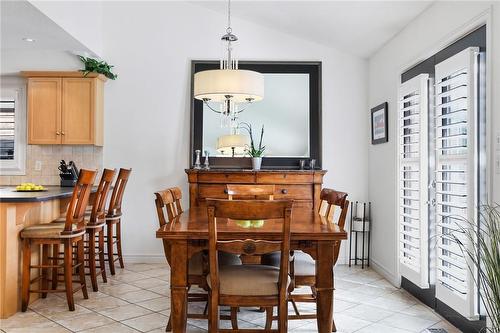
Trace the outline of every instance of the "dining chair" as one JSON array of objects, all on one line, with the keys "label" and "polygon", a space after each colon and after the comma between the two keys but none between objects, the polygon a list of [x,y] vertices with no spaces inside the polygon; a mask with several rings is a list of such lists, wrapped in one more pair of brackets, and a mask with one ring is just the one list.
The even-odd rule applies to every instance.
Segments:
[{"label": "dining chair", "polygon": [[[225,192],[228,194],[228,200],[233,200],[233,198],[242,199],[261,199],[265,198],[269,200],[274,200],[275,186],[274,184],[226,184]],[[261,256],[241,254],[240,257],[243,264],[260,264],[261,260]],[[237,320],[237,314],[240,308],[231,308],[231,314],[232,326],[234,330],[238,329]],[[266,327],[270,327],[272,320],[269,320],[269,312],[266,317]],[[259,312],[269,311],[269,309],[260,308]]]},{"label": "dining chair", "polygon": [[[292,288],[305,286],[311,288],[311,294],[290,294],[289,298],[295,313],[294,315],[289,315],[289,320],[302,319],[317,319],[317,313],[301,314],[297,307],[296,303],[301,302],[316,302],[316,269],[315,260],[308,254],[302,251],[293,251],[292,261],[290,268],[292,279]],[[318,213],[333,223],[337,223],[340,229],[344,228],[349,205],[347,198],[348,194],[344,192],[340,192],[332,189],[324,188],[320,194],[321,205]],[[280,254],[274,253],[262,257],[263,264],[277,266],[279,266]],[[341,242],[337,241],[334,246],[334,267],[338,259]],[[332,331],[336,332],[335,322],[333,320]],[[338,206],[340,213],[335,215],[335,211]],[[336,222],[334,221],[336,216],[338,217]]]},{"label": "dining chair", "polygon": [[[97,171],[81,169],[71,198],[64,223],[45,223],[28,226],[21,230],[20,236],[23,242],[22,279],[21,295],[23,313],[28,309],[30,293],[40,293],[42,298],[46,298],[47,293],[58,292],[65,292],[70,312],[75,310],[73,294],[78,290],[82,290],[84,299],[88,299],[85,277],[84,264],[84,245],[83,241],[85,232],[85,213]],[[48,282],[58,280],[57,269],[64,269],[65,289],[49,289]],[[63,263],[59,265],[59,256],[50,257],[49,253],[53,245],[57,246],[64,245]],[[41,265],[31,265],[32,247],[40,247],[41,244]],[[41,275],[31,280],[31,272],[32,268],[41,269]],[[78,287],[73,288],[73,273],[75,269],[79,276]],[[41,281],[39,289],[31,289],[31,285],[36,281]],[[76,244],[76,255],[72,252]],[[52,268],[52,274],[49,280],[49,272]],[[52,260],[52,264],[48,261]]]},{"label": "dining chair", "polygon": [[[183,212],[181,203],[182,193],[178,186],[161,191],[155,192],[155,202],[160,228],[173,221],[175,218]],[[208,273],[208,265],[206,255],[201,252],[197,252],[190,259],[188,265],[188,284],[190,289],[193,286],[197,286],[207,291],[206,276]],[[241,264],[241,260],[236,256],[226,253],[221,253],[219,259],[222,265],[234,265]],[[188,292],[188,302],[208,302],[208,297],[206,293],[200,293]],[[167,261],[170,265],[171,259],[170,247],[167,241],[163,240],[164,253]],[[197,319],[208,319],[206,311],[202,314],[187,313],[188,318]],[[166,328],[166,332],[171,331],[171,315]],[[223,319],[231,319],[227,316],[223,316]]]},{"label": "dining chair", "polygon": [[[120,267],[124,269],[121,241],[121,228],[122,206],[122,201],[125,189],[129,179],[132,169],[120,168],[117,178],[114,184],[113,191],[105,217],[106,225],[106,237],[105,237],[107,249],[107,259],[111,275],[115,275],[115,261],[119,261]],[[114,247],[115,243],[117,252],[114,252]]]},{"label": "dining chair", "polygon": [[[209,236],[209,272],[207,279],[209,290],[209,332],[230,332],[235,330],[219,330],[219,306],[224,305],[232,308],[257,306],[271,309],[271,317],[273,307],[278,306],[278,330],[270,330],[270,327],[266,327],[266,331],[287,332],[287,302],[288,294],[287,290],[290,282],[289,272],[290,238],[290,225],[293,201],[249,200],[215,200],[207,199],[208,224]],[[281,232],[275,240],[260,239],[257,232],[255,239],[233,240],[218,240],[218,221],[225,226],[233,220],[269,220],[264,223],[275,223],[273,219],[282,220],[281,227]],[[220,266],[218,262],[218,256],[219,250],[235,254],[248,254],[261,255],[274,251],[279,251],[282,259],[279,268],[273,266],[257,265],[242,265]],[[243,329],[237,332],[247,331]]]}]

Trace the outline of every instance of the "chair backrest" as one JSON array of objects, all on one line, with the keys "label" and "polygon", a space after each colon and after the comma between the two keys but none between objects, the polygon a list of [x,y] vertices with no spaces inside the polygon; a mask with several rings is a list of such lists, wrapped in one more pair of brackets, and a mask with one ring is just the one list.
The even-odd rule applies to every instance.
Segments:
[{"label": "chair backrest", "polygon": [[[156,197],[155,201],[160,228],[161,227],[172,220],[176,216],[174,206],[174,198],[170,189],[166,189],[161,191],[155,192]],[[165,214],[166,211],[166,216]]]},{"label": "chair backrest", "polygon": [[274,199],[275,185],[262,185],[254,184],[256,185],[238,184],[226,184],[226,191],[228,195],[228,199],[232,201],[234,197],[246,197],[253,196],[257,199],[262,199],[262,197],[267,196],[269,201]]},{"label": "chair backrest", "polygon": [[[81,169],[79,175],[77,182],[74,187],[73,193],[67,211],[65,224],[63,234],[69,235],[73,233],[77,233],[85,228],[84,218],[85,216],[85,211],[88,205],[91,191],[96,177],[97,171]],[[73,224],[78,225],[74,231]]]},{"label": "chair backrest", "polygon": [[[209,271],[212,291],[219,295],[218,251],[222,251],[235,254],[260,255],[271,252],[281,251],[279,282],[279,289],[280,297],[285,297],[287,290],[287,285],[289,270],[290,242],[290,226],[292,211],[293,201],[288,201],[280,200],[276,201],[266,200],[213,200],[207,199],[208,222],[209,236]],[[270,241],[254,239],[218,241],[216,218],[224,218],[236,220],[250,220],[283,219],[283,225],[281,237],[278,241]]]},{"label": "chair backrest", "polygon": [[130,175],[132,169],[128,169],[120,168],[117,178],[115,182],[107,214],[109,216],[116,216],[122,214],[121,208],[124,191]]},{"label": "chair backrest", "polygon": [[109,192],[109,189],[116,173],[116,169],[104,169],[96,192],[95,193],[94,206],[93,204],[91,214],[90,216],[89,225],[93,225],[105,222],[104,221],[105,215],[105,208]]},{"label": "chair backrest", "polygon": [[182,213],[183,211],[181,204],[182,196],[182,192],[180,188],[178,187],[172,187],[174,188],[170,188],[175,204],[175,211],[176,209],[175,216],[176,216]]},{"label": "chair backrest", "polygon": [[[324,215],[327,219],[331,220],[335,223],[342,229],[344,229],[348,210],[349,206],[349,202],[347,199],[348,194],[344,192],[337,191],[332,189],[324,188],[320,194],[320,200],[326,205],[326,209]],[[341,242],[339,241],[335,244],[334,251],[334,264],[338,260]],[[337,221],[333,221],[333,217],[336,207],[339,207],[341,211]],[[322,209],[323,203],[320,207],[320,214],[322,214],[323,207]]]}]

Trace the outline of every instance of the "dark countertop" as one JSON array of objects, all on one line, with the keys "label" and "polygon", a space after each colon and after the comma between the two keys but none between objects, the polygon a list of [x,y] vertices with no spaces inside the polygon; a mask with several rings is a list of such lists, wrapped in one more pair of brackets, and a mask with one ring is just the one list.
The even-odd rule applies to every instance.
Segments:
[{"label": "dark countertop", "polygon": [[[21,202],[39,202],[70,197],[73,191],[73,187],[48,186],[44,186],[47,191],[35,192],[17,192],[14,186],[0,186],[0,202],[14,202],[12,203]],[[95,188],[92,190],[95,191]]]},{"label": "dark countertop", "polygon": [[218,173],[224,172],[225,173],[243,173],[241,172],[250,173],[281,173],[285,172],[290,173],[311,173],[315,172],[320,173],[326,173],[328,170],[318,169],[313,169],[315,170],[307,169],[265,169],[255,170],[251,169],[229,168],[218,168],[214,167],[209,169],[195,169],[193,168],[185,169],[185,172],[189,172]]}]

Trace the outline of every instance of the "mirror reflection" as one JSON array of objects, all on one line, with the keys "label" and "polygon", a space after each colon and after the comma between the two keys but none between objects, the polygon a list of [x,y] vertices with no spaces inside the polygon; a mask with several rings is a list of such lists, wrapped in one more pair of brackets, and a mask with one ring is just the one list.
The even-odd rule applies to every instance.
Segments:
[{"label": "mirror reflection", "polygon": [[[261,127],[264,126],[263,145],[267,146],[263,156],[270,157],[302,157],[306,158],[310,157],[309,112],[309,74],[303,73],[264,73],[265,91],[263,100],[249,105],[238,116],[238,123],[247,123],[252,126],[255,140],[257,145],[260,135]],[[221,115],[211,110],[208,106],[203,105],[203,151],[208,151],[210,156],[225,157],[245,157],[245,148],[250,142],[248,132],[241,128],[233,129],[221,126]],[[217,109],[217,104],[210,104],[212,108]]]}]

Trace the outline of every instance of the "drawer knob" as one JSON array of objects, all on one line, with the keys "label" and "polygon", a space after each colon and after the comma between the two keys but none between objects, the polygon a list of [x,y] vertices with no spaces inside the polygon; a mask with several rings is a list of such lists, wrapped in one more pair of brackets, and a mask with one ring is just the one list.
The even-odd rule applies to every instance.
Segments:
[{"label": "drawer knob", "polygon": [[281,192],[283,194],[287,194],[288,192],[288,190],[286,189],[282,189]]}]

